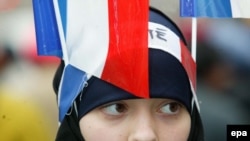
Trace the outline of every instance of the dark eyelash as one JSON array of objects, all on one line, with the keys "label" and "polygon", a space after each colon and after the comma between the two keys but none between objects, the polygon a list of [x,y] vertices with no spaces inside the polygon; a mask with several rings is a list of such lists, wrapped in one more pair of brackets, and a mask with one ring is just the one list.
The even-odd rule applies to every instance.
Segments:
[{"label": "dark eyelash", "polygon": [[111,102],[100,106],[99,108],[104,108],[115,104],[119,104],[126,105],[124,102],[120,101],[114,101],[116,102]]}]

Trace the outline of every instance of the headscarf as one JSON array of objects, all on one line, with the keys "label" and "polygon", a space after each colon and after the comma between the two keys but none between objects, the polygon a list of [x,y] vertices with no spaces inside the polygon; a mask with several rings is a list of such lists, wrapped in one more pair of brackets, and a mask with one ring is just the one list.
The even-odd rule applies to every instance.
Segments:
[{"label": "headscarf", "polygon": [[[189,137],[189,141],[199,141],[203,140],[203,130],[197,103],[194,102],[196,97],[191,80],[190,75],[186,66],[187,62],[183,62],[179,57],[185,58],[185,54],[181,53],[183,47],[187,52],[186,42],[181,32],[174,22],[160,11],[150,7],[149,20],[149,43],[149,88],[150,98],[167,98],[176,100],[182,103],[187,109],[191,117],[191,129]],[[60,126],[56,140],[60,141],[67,140],[85,141],[83,136],[81,134],[79,126],[79,119],[95,108],[104,104],[114,101],[132,99],[140,98],[118,87],[93,76],[87,81],[87,84],[79,94],[71,108],[68,115],[64,119]],[[55,75],[53,83],[55,92],[57,93],[64,66],[64,62],[62,61]],[[176,44],[180,46],[180,56],[176,55],[175,50],[167,49],[172,46],[176,47]],[[169,42],[166,44],[161,44],[161,40],[164,42]],[[190,61],[187,58],[186,61]],[[116,79],[122,79],[121,77]]]}]

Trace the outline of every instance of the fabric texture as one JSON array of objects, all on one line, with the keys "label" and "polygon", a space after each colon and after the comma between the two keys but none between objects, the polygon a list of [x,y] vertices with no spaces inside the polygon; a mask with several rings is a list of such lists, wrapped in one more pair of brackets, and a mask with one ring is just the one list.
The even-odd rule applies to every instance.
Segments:
[{"label": "fabric texture", "polygon": [[[194,105],[193,110],[191,105],[192,97],[192,92],[189,84],[189,80],[187,74],[185,70],[179,61],[171,55],[166,52],[160,50],[154,49],[149,49],[149,57],[150,97],[155,98],[171,98],[180,101],[188,110],[191,116],[191,131],[189,137],[189,141],[203,141],[203,129],[202,124],[199,113],[195,104]],[[91,77],[88,81],[88,85],[79,95],[76,100],[77,106],[77,110],[73,105],[63,121],[60,126],[57,134],[56,141],[84,141],[83,137],[81,134],[79,126],[79,119],[93,109],[101,105],[112,101],[139,98],[123,90],[95,77]],[[176,33],[182,41],[186,44],[184,37],[179,29],[176,24],[161,12],[155,9],[151,8],[150,11],[150,21],[161,22],[166,26]],[[56,93],[58,92],[59,85],[64,66],[64,62],[62,61],[56,72],[53,83],[53,86]],[[96,96],[98,91],[101,91],[105,94],[101,96]],[[161,60],[168,60],[165,62]]]}]

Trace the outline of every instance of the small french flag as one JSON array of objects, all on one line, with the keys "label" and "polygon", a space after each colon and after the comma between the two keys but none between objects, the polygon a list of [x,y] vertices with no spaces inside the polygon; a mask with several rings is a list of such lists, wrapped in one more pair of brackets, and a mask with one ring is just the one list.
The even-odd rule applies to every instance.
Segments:
[{"label": "small french flag", "polygon": [[[194,94],[197,92],[195,92],[196,88],[196,64],[191,55],[190,54],[190,53],[186,46],[176,34],[168,28],[160,24],[149,22],[149,28],[150,34],[148,38],[149,48],[152,48],[162,50],[169,53],[179,60],[185,69],[189,78],[191,87]],[[153,36],[157,36],[158,33],[160,37],[161,38],[153,38]],[[155,33],[157,35],[152,35]]]},{"label": "small french flag", "polygon": [[149,0],[90,0],[33,0],[34,13],[38,51],[39,55],[57,56],[61,58],[65,61],[65,67],[60,86],[58,99],[59,109],[59,121],[62,121],[77,96],[84,86],[87,80],[89,75],[93,75],[127,91],[139,97],[145,98],[149,98],[148,69],[148,34]]},{"label": "small french flag", "polygon": [[201,17],[220,18],[250,18],[250,1],[248,0],[180,0],[180,15],[183,17]]}]

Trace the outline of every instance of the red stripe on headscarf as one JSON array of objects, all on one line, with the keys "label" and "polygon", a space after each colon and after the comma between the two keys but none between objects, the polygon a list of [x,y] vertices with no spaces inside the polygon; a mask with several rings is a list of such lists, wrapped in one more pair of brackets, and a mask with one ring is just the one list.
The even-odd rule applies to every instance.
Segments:
[{"label": "red stripe on headscarf", "polygon": [[145,98],[149,98],[149,90],[148,67],[148,29],[149,7],[149,0],[109,0],[109,32],[109,49],[106,62],[104,68],[101,78],[106,81],[111,83],[137,96]]},{"label": "red stripe on headscarf", "polygon": [[188,75],[189,79],[190,79],[195,91],[196,91],[196,64],[193,59],[190,53],[185,44],[181,41],[180,40],[181,48],[181,56],[182,60],[181,61]]}]

